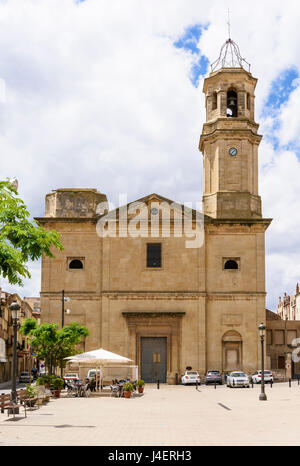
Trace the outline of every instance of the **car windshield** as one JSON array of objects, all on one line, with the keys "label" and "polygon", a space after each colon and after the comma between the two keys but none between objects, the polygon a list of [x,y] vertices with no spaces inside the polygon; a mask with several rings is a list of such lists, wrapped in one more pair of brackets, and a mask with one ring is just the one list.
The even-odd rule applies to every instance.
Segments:
[{"label": "car windshield", "polygon": [[234,377],[246,377],[246,374],[242,372],[235,372],[237,373],[232,373],[231,376]]},{"label": "car windshield", "polygon": [[209,374],[220,374],[220,372],[218,371],[208,371]]},{"label": "car windshield", "polygon": [[187,371],[187,373],[186,371],[187,375],[197,375],[198,373],[194,371]]},{"label": "car windshield", "polygon": [[72,377],[77,378],[77,374],[69,373],[71,374],[66,374],[65,377]]},{"label": "car windshield", "polygon": [[21,376],[28,376],[29,375],[28,372],[21,372]]}]

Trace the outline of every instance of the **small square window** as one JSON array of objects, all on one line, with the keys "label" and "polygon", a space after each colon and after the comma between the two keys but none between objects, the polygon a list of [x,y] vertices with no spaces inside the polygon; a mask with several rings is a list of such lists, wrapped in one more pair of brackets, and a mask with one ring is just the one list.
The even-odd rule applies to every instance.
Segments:
[{"label": "small square window", "polygon": [[148,243],[147,246],[147,267],[152,268],[161,268],[161,243]]}]

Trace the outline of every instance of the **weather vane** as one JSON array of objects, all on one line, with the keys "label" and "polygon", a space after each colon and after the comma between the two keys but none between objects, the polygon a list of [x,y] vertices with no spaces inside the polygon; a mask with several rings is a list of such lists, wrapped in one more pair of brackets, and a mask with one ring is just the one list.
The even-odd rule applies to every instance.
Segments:
[{"label": "weather vane", "polygon": [[227,68],[225,67],[234,68],[248,68],[249,73],[251,65],[241,56],[240,51],[238,46],[231,38],[230,10],[228,7],[228,19],[227,23],[228,27],[228,39],[224,44],[221,49],[220,54],[217,60],[211,64],[211,70],[212,72],[220,68]]},{"label": "weather vane", "polygon": [[227,22],[228,28],[228,37],[230,40],[230,10],[228,7],[228,24]]}]

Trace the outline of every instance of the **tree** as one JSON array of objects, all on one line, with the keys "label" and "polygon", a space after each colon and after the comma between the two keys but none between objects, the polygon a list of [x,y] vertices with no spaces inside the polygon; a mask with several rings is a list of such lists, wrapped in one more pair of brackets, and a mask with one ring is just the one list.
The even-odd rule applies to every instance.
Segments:
[{"label": "tree", "polygon": [[29,220],[30,215],[25,204],[19,197],[15,186],[9,181],[0,181],[0,276],[7,278],[10,284],[23,285],[22,281],[22,277],[31,278],[26,262],[38,260],[44,254],[49,257],[54,257],[51,248],[54,247],[60,250],[64,250],[59,238],[59,234],[53,230],[46,230],[40,226],[34,221]]},{"label": "tree", "polygon": [[52,374],[52,368],[58,366],[65,367],[66,361],[63,359],[76,353],[76,345],[88,336],[89,332],[85,326],[81,326],[75,322],[71,322],[68,326],[58,329],[58,323],[43,323],[39,325],[35,319],[27,318],[24,322],[20,329],[20,334],[27,335],[30,339],[30,345],[35,352],[37,359],[44,360],[46,365],[49,369],[49,373]]}]

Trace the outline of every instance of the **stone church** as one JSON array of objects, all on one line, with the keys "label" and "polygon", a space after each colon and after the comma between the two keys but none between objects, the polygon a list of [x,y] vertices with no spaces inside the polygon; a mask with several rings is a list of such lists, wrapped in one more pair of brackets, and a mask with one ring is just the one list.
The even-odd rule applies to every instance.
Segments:
[{"label": "stone church", "polygon": [[[258,324],[266,321],[265,308],[265,232],[271,221],[262,217],[261,200],[258,189],[258,149],[262,136],[258,134],[258,125],[254,120],[256,79],[252,76],[235,43],[228,39],[204,84],[206,114],[199,145],[203,158],[203,215],[197,216],[197,210],[188,210],[192,231],[196,231],[198,217],[202,219],[202,238],[195,247],[186,244],[192,235],[176,228],[187,212],[181,205],[156,194],[152,194],[112,212],[107,212],[107,196],[94,189],[58,189],[46,195],[45,217],[37,219],[44,228],[58,230],[65,250],[55,253],[55,259],[42,258],[41,313],[42,321],[62,323],[62,293],[70,299],[70,314],[64,314],[64,323],[75,321],[88,327],[90,334],[81,350],[88,351],[101,347],[130,358],[139,366],[139,374],[147,383],[158,379],[171,385],[189,367],[203,375],[207,370],[229,371],[239,369],[252,373],[260,367],[260,342],[258,336]],[[139,234],[128,234],[129,223],[140,224]],[[110,224],[109,228],[98,228],[104,218]],[[147,212],[142,221],[138,214],[146,208]],[[168,219],[167,229],[162,221]]]}]

